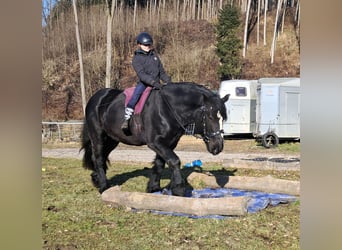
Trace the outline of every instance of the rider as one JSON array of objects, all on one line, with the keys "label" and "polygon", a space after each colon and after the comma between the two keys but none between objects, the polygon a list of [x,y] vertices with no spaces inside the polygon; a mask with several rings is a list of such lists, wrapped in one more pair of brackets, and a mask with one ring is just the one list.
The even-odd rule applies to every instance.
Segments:
[{"label": "rider", "polygon": [[136,87],[132,96],[125,109],[125,120],[121,127],[123,131],[128,131],[128,122],[131,116],[134,112],[134,108],[140,97],[142,94],[148,85],[158,90],[163,86],[159,83],[161,79],[165,85],[171,81],[171,77],[167,75],[159,58],[155,51],[152,47],[153,43],[153,40],[150,34],[146,32],[141,32],[136,38],[138,49],[134,53],[132,64],[135,71],[139,79]]}]

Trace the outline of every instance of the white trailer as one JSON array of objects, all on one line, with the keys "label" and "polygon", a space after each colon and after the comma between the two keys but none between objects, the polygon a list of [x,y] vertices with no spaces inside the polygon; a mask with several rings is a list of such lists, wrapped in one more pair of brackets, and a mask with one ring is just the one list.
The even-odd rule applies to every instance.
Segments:
[{"label": "white trailer", "polygon": [[275,147],[279,144],[279,139],[300,139],[300,78],[262,78],[257,81],[256,124],[255,130],[253,134],[256,139],[261,141],[264,147]]},{"label": "white trailer", "polygon": [[224,135],[245,134],[249,134],[252,136],[256,129],[256,94],[257,80],[227,80],[221,82],[219,90],[219,95],[222,97],[226,95],[226,94],[230,94],[229,100],[225,103],[227,112],[228,119],[223,124]]}]

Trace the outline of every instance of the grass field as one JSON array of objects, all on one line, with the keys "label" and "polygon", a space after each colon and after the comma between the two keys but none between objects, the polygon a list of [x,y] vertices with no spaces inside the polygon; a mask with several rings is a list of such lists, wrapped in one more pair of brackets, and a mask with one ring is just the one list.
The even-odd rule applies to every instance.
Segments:
[{"label": "grass field", "polygon": [[[74,159],[64,159],[42,158],[42,243],[43,249],[196,249],[299,249],[299,220],[300,202],[268,208],[255,214],[221,220],[211,219],[192,219],[184,217],[151,214],[147,212],[132,212],[125,208],[114,208],[103,203],[100,195],[90,182],[90,171],[84,170],[81,166],[81,161]],[[114,180],[117,184],[122,184],[122,190],[144,192],[147,185],[149,166],[145,164],[128,164],[123,162],[110,167],[107,175],[109,178],[116,176]],[[295,180],[299,180],[299,171],[269,171],[242,169],[238,169],[234,175],[257,176],[271,175],[274,177]],[[206,163],[202,166],[205,171],[219,171],[223,166]],[[168,182],[167,170],[161,184],[165,186]]]}]

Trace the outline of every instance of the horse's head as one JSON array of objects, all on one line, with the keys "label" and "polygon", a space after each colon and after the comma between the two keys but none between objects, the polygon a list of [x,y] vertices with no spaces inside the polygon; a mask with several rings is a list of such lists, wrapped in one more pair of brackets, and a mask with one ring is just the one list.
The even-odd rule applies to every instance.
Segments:
[{"label": "horse's head", "polygon": [[208,98],[205,98],[204,107],[203,105],[201,109],[202,113],[202,122],[203,130],[202,137],[206,145],[208,151],[214,155],[219,154],[223,149],[224,144],[223,131],[223,121],[227,119],[226,109],[224,104],[229,98],[229,94],[221,98],[217,95],[214,95]]},{"label": "horse's head", "polygon": [[201,85],[187,82],[172,84],[167,84],[160,93],[162,93],[163,101],[166,105],[167,114],[171,113],[177,122],[179,129],[184,129],[184,134],[199,135],[204,141],[208,151],[214,155],[219,154],[223,149],[224,142],[223,135],[223,121],[227,119],[225,103],[229,98],[229,94],[221,98],[218,94],[214,94],[212,91]]}]

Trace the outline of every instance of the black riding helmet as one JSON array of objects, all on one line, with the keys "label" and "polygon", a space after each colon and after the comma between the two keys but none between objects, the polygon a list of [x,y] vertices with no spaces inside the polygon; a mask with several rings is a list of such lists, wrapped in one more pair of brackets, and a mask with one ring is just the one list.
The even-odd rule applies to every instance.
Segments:
[{"label": "black riding helmet", "polygon": [[146,32],[141,32],[136,38],[138,44],[148,45],[152,45],[153,43],[153,39],[152,39],[151,35]]}]

